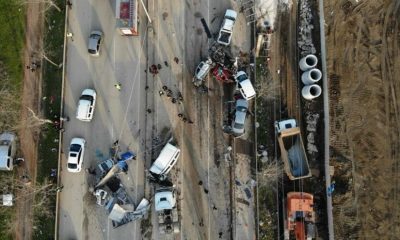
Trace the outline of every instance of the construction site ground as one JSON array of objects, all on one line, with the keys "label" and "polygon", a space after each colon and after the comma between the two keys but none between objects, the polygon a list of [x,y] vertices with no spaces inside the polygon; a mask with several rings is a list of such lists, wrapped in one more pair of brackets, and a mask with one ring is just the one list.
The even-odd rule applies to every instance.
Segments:
[{"label": "construction site ground", "polygon": [[335,168],[335,173],[332,179],[336,182],[336,188],[333,194],[333,209],[335,228],[335,239],[397,239],[400,234],[399,209],[400,172],[399,159],[399,98],[400,90],[399,73],[400,69],[399,38],[399,12],[400,2],[387,0],[381,1],[340,1],[325,1],[326,39],[328,62],[328,73],[330,105],[330,129],[331,163]]}]

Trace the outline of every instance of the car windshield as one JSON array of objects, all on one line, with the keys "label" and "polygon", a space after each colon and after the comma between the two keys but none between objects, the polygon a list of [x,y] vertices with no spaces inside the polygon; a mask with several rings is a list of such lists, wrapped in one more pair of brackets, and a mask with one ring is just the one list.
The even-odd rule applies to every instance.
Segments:
[{"label": "car windshield", "polygon": [[95,39],[100,39],[100,35],[94,34],[92,34],[91,33],[90,38]]},{"label": "car windshield", "polygon": [[243,107],[239,106],[238,108],[237,106],[237,111],[242,112],[247,112],[247,108],[245,107]]},{"label": "car windshield", "polygon": [[87,95],[82,95],[80,98],[80,100],[85,100],[92,101],[93,100],[93,96]]},{"label": "car windshield", "polygon": [[72,163],[68,163],[68,168],[71,169],[76,169],[77,168],[77,164]]},{"label": "car windshield", "polygon": [[240,83],[241,82],[248,79],[246,74],[243,74],[239,76],[238,75],[237,79]]},{"label": "car windshield", "polygon": [[70,147],[70,151],[73,152],[79,152],[81,148],[82,147],[78,144],[72,144]]},{"label": "car windshield", "polygon": [[235,122],[234,124],[234,128],[237,129],[243,129],[244,128],[244,124],[239,123]]},{"label": "car windshield", "polygon": [[73,152],[71,152],[70,155],[72,157],[76,157],[77,155],[77,153]]},{"label": "car windshield", "polygon": [[88,52],[92,54],[95,54],[96,52],[96,50],[92,49],[88,49]]},{"label": "car windshield", "polygon": [[198,73],[202,68],[204,64],[202,63],[200,63],[196,70],[196,73]]}]

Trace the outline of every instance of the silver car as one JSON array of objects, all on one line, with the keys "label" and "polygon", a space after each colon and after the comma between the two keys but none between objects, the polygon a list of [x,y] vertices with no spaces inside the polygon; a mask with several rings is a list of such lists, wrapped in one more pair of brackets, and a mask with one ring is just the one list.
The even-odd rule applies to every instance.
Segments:
[{"label": "silver car", "polygon": [[240,136],[244,134],[245,130],[245,122],[248,109],[248,102],[244,99],[239,99],[236,101],[235,116],[234,121],[232,121],[232,130],[235,136]]},{"label": "silver car", "polygon": [[96,57],[100,55],[100,45],[101,47],[103,33],[100,31],[94,30],[96,31],[92,31],[89,37],[88,49],[88,53],[93,56],[97,56]]}]

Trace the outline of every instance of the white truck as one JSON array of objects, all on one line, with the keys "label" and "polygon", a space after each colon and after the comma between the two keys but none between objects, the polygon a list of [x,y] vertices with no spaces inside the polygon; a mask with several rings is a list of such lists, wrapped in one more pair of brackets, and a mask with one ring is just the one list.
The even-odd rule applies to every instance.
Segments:
[{"label": "white truck", "polygon": [[7,132],[5,132],[0,135],[0,170],[5,171],[12,171],[13,167],[14,159],[16,151],[16,137],[13,133]]},{"label": "white truck", "polygon": [[237,13],[233,10],[229,9],[227,9],[222,23],[221,29],[220,29],[217,41],[220,44],[226,46],[230,45],[231,39],[232,37],[233,27],[237,17]]},{"label": "white truck", "polygon": [[166,176],[172,168],[176,163],[180,155],[180,149],[179,149],[175,146],[169,143],[167,143],[162,150],[157,158],[152,165],[149,170],[152,176],[158,179],[162,180],[166,179]]},{"label": "white truck", "polygon": [[302,138],[300,129],[297,125],[295,119],[290,119],[286,120],[280,121],[275,122],[275,126],[278,137],[278,142],[280,146],[281,153],[281,157],[284,163],[285,172],[288,176],[290,180],[295,180],[304,178],[311,177],[311,173],[310,169]]},{"label": "white truck", "polygon": [[172,187],[158,187],[156,190],[154,199],[155,203],[155,210],[158,216],[159,232],[162,234],[180,233],[180,227],[178,211],[177,205],[176,192]]}]

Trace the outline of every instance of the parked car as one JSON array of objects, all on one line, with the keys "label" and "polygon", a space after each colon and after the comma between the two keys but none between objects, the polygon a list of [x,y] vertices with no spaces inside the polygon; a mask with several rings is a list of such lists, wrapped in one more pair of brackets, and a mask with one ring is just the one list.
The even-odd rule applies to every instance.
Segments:
[{"label": "parked car", "polygon": [[3,171],[9,171],[13,170],[14,159],[16,152],[16,135],[13,133],[9,132],[5,132],[0,134],[0,170]]},{"label": "parked car", "polygon": [[92,31],[89,37],[88,50],[89,54],[96,57],[100,55],[100,45],[101,47],[103,33],[100,31],[94,30],[96,31]]},{"label": "parked car", "polygon": [[237,86],[241,93],[244,99],[248,101],[249,100],[255,97],[256,93],[253,86],[246,73],[247,72],[241,71],[240,71],[235,75],[235,79],[237,83]]},{"label": "parked car", "polygon": [[84,89],[82,93],[80,98],[79,99],[76,116],[76,118],[82,121],[89,122],[92,120],[94,112],[96,101],[96,91],[92,89]]},{"label": "parked car", "polygon": [[239,99],[236,101],[235,114],[234,119],[232,122],[232,130],[234,135],[236,136],[240,136],[244,134],[245,130],[245,122],[248,109],[248,102],[244,99]]},{"label": "parked car", "polygon": [[71,141],[69,151],[67,163],[67,168],[69,172],[73,172],[76,173],[81,171],[84,157],[84,153],[85,145],[86,141],[82,138],[73,138]]}]

